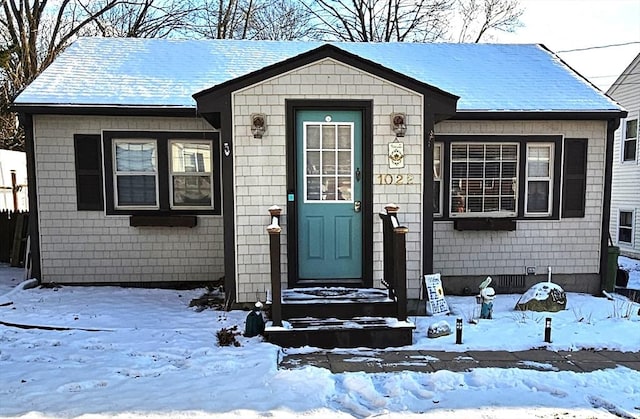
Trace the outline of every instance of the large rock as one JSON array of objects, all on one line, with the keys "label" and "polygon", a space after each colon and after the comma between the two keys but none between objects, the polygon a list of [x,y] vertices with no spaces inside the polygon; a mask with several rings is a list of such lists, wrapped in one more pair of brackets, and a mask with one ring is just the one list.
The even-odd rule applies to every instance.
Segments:
[{"label": "large rock", "polygon": [[450,335],[452,332],[448,323],[449,322],[443,321],[445,320],[432,324],[428,327],[427,336],[430,338],[435,338]]},{"label": "large rock", "polygon": [[552,312],[557,312],[565,309],[567,300],[565,291],[558,285],[551,282],[542,282],[532,286],[519,300],[516,304],[515,309],[521,311]]}]

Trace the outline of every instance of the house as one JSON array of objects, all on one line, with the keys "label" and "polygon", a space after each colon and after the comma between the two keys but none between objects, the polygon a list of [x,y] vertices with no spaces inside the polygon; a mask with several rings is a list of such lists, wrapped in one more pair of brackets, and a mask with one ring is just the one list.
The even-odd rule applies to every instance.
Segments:
[{"label": "house", "polygon": [[31,204],[39,216],[32,225],[33,274],[44,283],[125,283],[208,282],[224,276],[225,289],[237,304],[270,298],[269,207],[281,207],[280,280],[283,289],[329,286],[379,288],[384,280],[384,242],[382,223],[378,216],[390,202],[399,205],[398,220],[406,229],[406,291],[409,301],[424,298],[423,274],[440,272],[447,293],[476,293],[479,283],[490,274],[498,291],[521,290],[546,278],[550,266],[554,281],[570,291],[599,293],[606,270],[613,133],[626,112],[541,45],[342,43],[217,40],[197,41],[86,38],[77,41],[19,95],[14,104],[26,131],[30,168]]},{"label": "house", "polygon": [[609,232],[614,243],[619,247],[622,254],[638,259],[640,255],[640,236],[637,229],[640,224],[640,154],[638,144],[640,130],[638,122],[640,117],[640,54],[638,54],[607,91],[608,95],[628,110],[628,115],[621,123],[615,134],[613,153],[611,211]]},{"label": "house", "polygon": [[0,149],[0,211],[28,211],[28,195],[26,161],[26,153],[21,151],[9,150]]}]

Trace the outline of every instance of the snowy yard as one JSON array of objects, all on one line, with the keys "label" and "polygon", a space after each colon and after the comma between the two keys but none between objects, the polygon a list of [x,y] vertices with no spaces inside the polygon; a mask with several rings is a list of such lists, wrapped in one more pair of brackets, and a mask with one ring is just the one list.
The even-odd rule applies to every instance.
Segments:
[{"label": "snowy yard", "polygon": [[[43,418],[73,417],[92,418],[161,418],[228,417],[327,418],[375,417],[544,418],[640,418],[640,372],[623,367],[586,373],[487,368],[458,373],[443,370],[433,373],[404,372],[371,374],[359,373],[334,374],[322,368],[308,367],[295,370],[278,370],[277,363],[283,349],[254,338],[238,337],[240,347],[218,347],[215,332],[237,325],[242,331],[247,312],[198,311],[188,307],[191,299],[200,296],[204,290],[179,291],[98,287],[76,287],[20,289],[21,271],[2,268],[0,273],[0,322],[56,327],[62,330],[24,329],[0,325],[0,417]],[[478,308],[474,297],[446,297],[454,316],[410,318],[417,325],[411,349],[456,351],[479,350],[520,350],[543,347],[553,350],[606,349],[640,352],[640,307],[622,299],[611,300],[569,292],[566,310],[556,313],[515,312],[513,308],[520,295],[497,295],[493,320],[482,320],[477,324],[464,323],[464,344],[455,345],[455,334],[435,339],[426,338],[426,329],[436,321],[447,320],[453,327],[458,317],[468,320]],[[623,257],[620,264],[631,271],[629,286],[640,290],[640,264]],[[552,344],[543,343],[544,318],[552,317]],[[350,350],[355,356],[372,357],[377,351],[365,348]],[[314,348],[287,349],[288,353],[310,351]]]}]

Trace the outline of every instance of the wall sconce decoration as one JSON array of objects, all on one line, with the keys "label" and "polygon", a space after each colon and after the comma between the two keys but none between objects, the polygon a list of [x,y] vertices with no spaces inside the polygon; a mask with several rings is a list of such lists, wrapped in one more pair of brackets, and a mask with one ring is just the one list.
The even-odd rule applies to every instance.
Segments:
[{"label": "wall sconce decoration", "polygon": [[406,132],[406,115],[403,113],[391,113],[391,126],[393,131],[396,135],[396,137],[404,137]]},{"label": "wall sconce decoration", "polygon": [[262,138],[266,130],[266,115],[261,113],[257,114],[251,114],[251,131],[253,135],[253,138],[260,139]]}]

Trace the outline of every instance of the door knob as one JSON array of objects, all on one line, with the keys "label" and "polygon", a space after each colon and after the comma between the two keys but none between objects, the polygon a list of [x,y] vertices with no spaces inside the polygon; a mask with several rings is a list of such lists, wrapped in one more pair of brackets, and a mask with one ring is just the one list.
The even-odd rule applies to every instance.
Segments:
[{"label": "door knob", "polygon": [[354,211],[356,212],[360,212],[361,210],[361,201],[354,201]]}]

